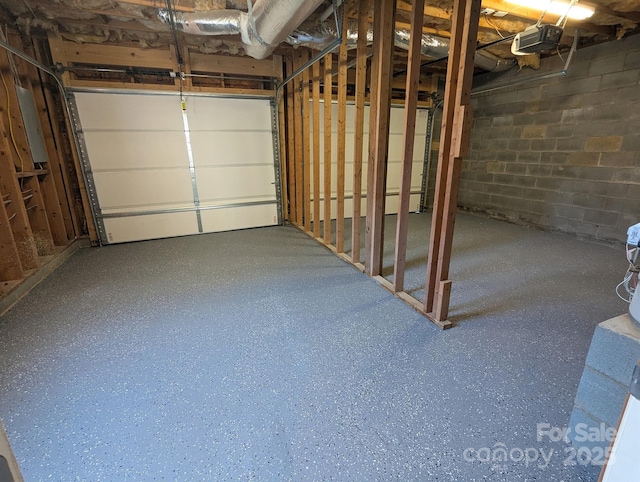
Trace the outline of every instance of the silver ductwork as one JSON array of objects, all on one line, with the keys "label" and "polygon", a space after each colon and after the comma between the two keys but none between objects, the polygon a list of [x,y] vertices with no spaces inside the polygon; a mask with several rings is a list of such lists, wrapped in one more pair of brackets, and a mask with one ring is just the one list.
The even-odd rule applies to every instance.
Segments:
[{"label": "silver ductwork", "polygon": [[[182,13],[178,12],[173,15],[177,29],[188,33],[200,35],[231,35],[240,34],[246,54],[257,59],[263,59],[270,55],[277,46],[312,13],[322,4],[322,0],[256,0],[254,4],[248,0],[249,11],[247,13],[237,10],[224,10],[188,13]],[[164,22],[170,24],[170,16],[166,10],[160,10],[158,16]]]},{"label": "silver ductwork", "polygon": [[[323,22],[310,29],[294,31],[287,39],[288,43],[294,46],[302,46],[317,49],[321,49],[337,38],[335,25],[327,22]],[[450,43],[448,39],[427,34],[423,34],[421,42],[421,52],[424,56],[436,58],[447,57]],[[515,60],[502,59],[485,51],[477,51],[475,55],[475,64],[484,70],[492,72],[504,71],[509,69],[515,65]],[[409,51],[410,31],[406,29],[395,29],[394,46]],[[348,25],[346,41],[348,48],[355,48],[358,36],[357,22],[351,21]],[[370,27],[367,32],[367,43],[371,44],[373,40],[373,31]]]}]

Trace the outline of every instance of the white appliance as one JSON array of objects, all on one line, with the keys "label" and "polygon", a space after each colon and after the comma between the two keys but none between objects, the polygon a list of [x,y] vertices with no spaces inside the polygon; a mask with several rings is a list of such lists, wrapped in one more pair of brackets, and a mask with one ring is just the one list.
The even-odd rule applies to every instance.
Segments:
[{"label": "white appliance", "polygon": [[[640,324],[640,294],[636,296],[638,284],[638,275],[640,271],[640,267],[638,258],[640,257],[640,223],[630,226],[627,232],[626,255],[629,264],[623,280],[616,288],[616,292],[620,298],[629,303],[629,312],[631,317],[635,322]],[[620,295],[620,288],[624,287],[628,296]]]}]

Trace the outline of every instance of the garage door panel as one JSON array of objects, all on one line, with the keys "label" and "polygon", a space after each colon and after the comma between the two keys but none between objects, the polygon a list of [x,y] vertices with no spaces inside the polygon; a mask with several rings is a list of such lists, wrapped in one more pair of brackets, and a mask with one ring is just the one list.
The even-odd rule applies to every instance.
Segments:
[{"label": "garage door panel", "polygon": [[195,166],[200,167],[220,165],[243,164],[266,164],[273,172],[273,142],[271,132],[230,132],[196,131],[191,133],[192,146]]},{"label": "garage door panel", "polygon": [[179,203],[193,203],[193,194],[189,169],[157,169],[146,171],[130,171],[96,172],[94,176],[97,193],[103,210],[120,207],[131,207],[134,211],[138,207],[159,205],[166,209],[170,208]]},{"label": "garage door panel", "polygon": [[193,96],[187,99],[187,114],[189,121],[189,127],[192,132],[201,131],[250,131],[254,130],[271,132],[271,116],[269,100],[257,99],[236,99],[204,97]]},{"label": "garage door panel", "polygon": [[198,226],[195,212],[180,212],[176,213],[168,213],[138,216],[133,216],[118,218],[109,218],[104,220],[105,229],[109,243],[117,243],[170,237],[177,236],[190,235],[198,233]]},{"label": "garage door panel", "polygon": [[257,197],[275,200],[274,187],[275,178],[273,166],[249,166],[245,167],[201,168],[196,169],[196,176],[199,195],[202,201],[216,201],[233,200],[237,202],[242,199],[253,200]]},{"label": "garage door panel", "polygon": [[91,164],[94,171],[105,170],[171,168],[184,168],[189,166],[185,140],[183,132],[160,132],[94,131],[85,133],[85,141],[88,149],[91,154]]},{"label": "garage door panel", "polygon": [[184,131],[179,97],[162,95],[126,94],[98,93],[75,93],[75,99],[81,115],[82,130],[155,131]]},{"label": "garage door panel", "polygon": [[232,208],[203,210],[201,213],[202,220],[202,224],[204,232],[216,232],[250,228],[260,226],[277,225],[277,207],[275,203],[263,205],[236,207]]}]

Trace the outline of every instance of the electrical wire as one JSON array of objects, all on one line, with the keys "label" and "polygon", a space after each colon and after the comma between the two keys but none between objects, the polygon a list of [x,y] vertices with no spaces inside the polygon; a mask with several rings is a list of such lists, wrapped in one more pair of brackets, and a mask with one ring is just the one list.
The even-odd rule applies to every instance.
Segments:
[{"label": "electrical wire", "polygon": [[3,74],[0,72],[0,77],[4,86],[7,102],[7,115],[9,126],[9,131],[11,140],[14,148],[20,160],[20,172],[24,172],[24,160],[20,153],[20,151],[18,148],[13,130],[13,126],[11,114],[11,106],[9,90]]},{"label": "electrical wire", "polygon": [[492,27],[502,39],[505,39],[505,37],[500,31],[496,25],[489,19],[489,15],[487,14],[485,14],[485,19],[488,25]]}]

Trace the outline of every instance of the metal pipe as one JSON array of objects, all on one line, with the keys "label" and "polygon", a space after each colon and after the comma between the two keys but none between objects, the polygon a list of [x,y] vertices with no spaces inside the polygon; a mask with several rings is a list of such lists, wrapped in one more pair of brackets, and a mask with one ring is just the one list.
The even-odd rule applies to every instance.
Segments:
[{"label": "metal pipe", "polygon": [[342,41],[342,37],[338,37],[326,47],[316,56],[311,59],[294,71],[279,84],[277,85],[276,90],[276,95],[278,96],[282,88],[290,82],[297,76],[305,70],[316,62],[322,59],[341,45]]}]

